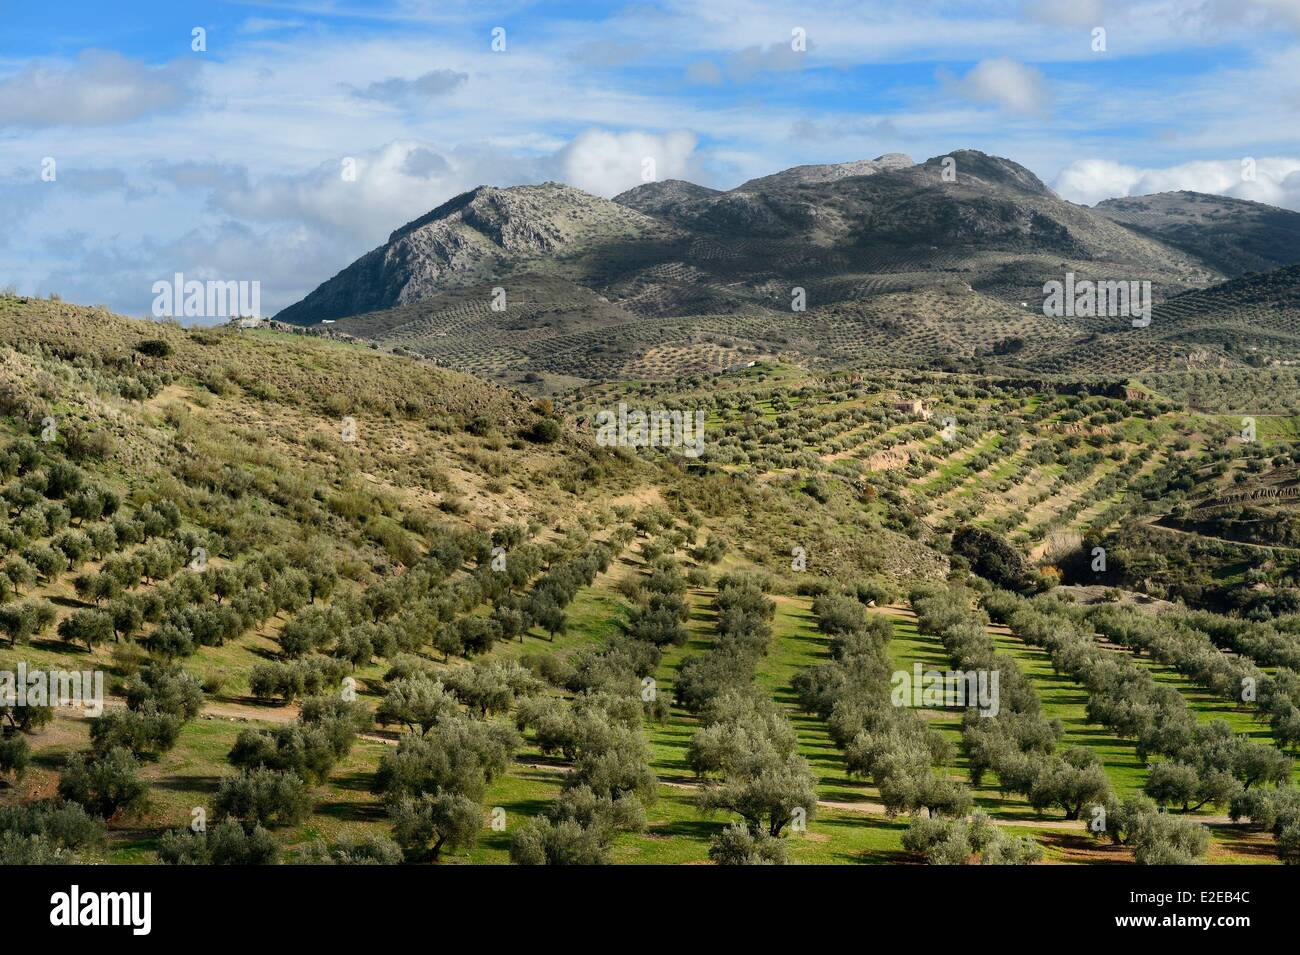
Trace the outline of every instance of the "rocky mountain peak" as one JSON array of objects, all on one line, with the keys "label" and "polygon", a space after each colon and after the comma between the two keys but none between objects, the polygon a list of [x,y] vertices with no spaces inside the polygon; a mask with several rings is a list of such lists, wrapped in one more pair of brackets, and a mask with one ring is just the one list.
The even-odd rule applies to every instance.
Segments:
[{"label": "rocky mountain peak", "polygon": [[795,185],[830,182],[849,177],[872,175],[886,171],[907,168],[915,165],[911,157],[901,153],[889,153],[872,160],[860,160],[840,163],[796,166],[774,174],[749,180],[736,188],[733,192],[760,191],[777,187],[786,187]]}]

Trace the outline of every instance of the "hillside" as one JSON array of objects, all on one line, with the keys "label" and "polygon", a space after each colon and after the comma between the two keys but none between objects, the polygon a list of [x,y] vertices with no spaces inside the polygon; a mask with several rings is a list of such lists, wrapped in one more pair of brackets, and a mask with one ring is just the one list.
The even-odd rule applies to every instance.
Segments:
[{"label": "hillside", "polygon": [[[878,278],[861,298],[797,312],[757,311],[657,318],[638,314],[571,281],[532,274],[521,277],[528,296],[514,299],[503,313],[492,312],[488,284],[441,293],[414,305],[372,313],[310,331],[329,336],[344,332],[429,356],[443,365],[502,380],[532,392],[554,393],[592,381],[626,378],[664,379],[736,368],[752,360],[780,359],[823,368],[923,368],[1058,377],[1065,379],[1142,375],[1187,393],[1170,375],[1227,374],[1238,368],[1269,367],[1283,373],[1300,359],[1294,285],[1295,267],[1249,275],[1154,302],[1151,325],[1136,329],[1129,318],[1044,317],[1040,298],[1012,304],[953,280],[912,291],[891,290]],[[1224,390],[1208,377],[1201,399],[1249,386],[1241,381]]]},{"label": "hillside", "polygon": [[1184,191],[1105,200],[1094,207],[1095,212],[1194,256],[1225,275],[1234,276],[1247,272],[1271,270],[1296,263],[1296,249],[1300,247],[1300,213],[1245,200]]},{"label": "hillside", "polygon": [[[1147,593],[1286,617],[1298,592],[1292,467],[1279,460],[1296,419],[1267,419],[1253,445],[1229,442],[1235,422],[1191,413],[1137,384],[1057,385],[1042,380],[895,370],[820,373],[764,361],[731,372],[573,389],[554,404],[375,347],[271,330],[185,329],[47,301],[0,297],[0,636],[0,672],[24,665],[104,672],[105,711],[0,709],[0,821],[45,811],[56,794],[90,817],[61,843],[0,844],[7,861],[557,862],[730,862],[728,824],[771,760],[779,761],[784,795],[810,817],[761,846],[768,861],[898,863],[928,858],[906,816],[978,805],[1002,850],[1020,861],[1131,862],[1147,850],[1087,835],[1072,799],[976,771],[959,710],[889,706],[887,674],[948,661],[952,634],[979,591],[947,590],[946,581],[982,588],[1003,626],[972,616],[1007,679],[1020,679],[1061,727],[1060,744],[1033,757],[1058,773],[1075,745],[1104,738],[1087,769],[1091,799],[1138,794],[1150,774],[1128,729],[1096,725],[1082,700],[1113,691],[1057,660],[1039,634],[1073,635],[1072,660],[1141,631],[1079,607],[1017,597],[1068,577],[1082,594],[1142,586]],[[1172,718],[1233,739],[1243,764],[1291,775],[1273,756],[1293,738],[1274,710],[1246,712],[1213,693],[1225,677],[1205,674],[1158,630],[1158,657],[1135,656],[1124,679],[1174,688]],[[620,405],[700,416],[700,454],[687,458],[657,446],[602,447],[594,422]],[[862,769],[833,699],[846,692],[908,739],[924,725],[935,729],[933,758]],[[1270,834],[1227,824],[1224,797],[1185,816],[1206,841],[1191,857],[1260,862],[1276,856]],[[1236,669],[1291,659],[1291,640],[1190,616],[1194,641],[1237,640]],[[1239,562],[1235,488],[1270,501],[1271,559],[1245,572]],[[746,726],[748,708],[763,716],[759,764],[708,755],[707,740]],[[1111,547],[1115,566],[1102,577],[1086,569],[1089,544]],[[192,831],[195,806],[210,815],[212,831]],[[1165,758],[1189,761],[1191,751],[1163,745]],[[1161,535],[1186,543],[1174,562]]]},{"label": "hillside", "polygon": [[178,506],[186,524],[217,536],[209,552],[229,557],[286,541],[317,542],[355,566],[362,582],[393,573],[420,550],[424,536],[434,525],[488,526],[505,518],[546,521],[546,508],[570,503],[584,469],[601,468],[592,449],[558,429],[549,444],[529,440],[542,415],[518,396],[475,378],[366,348],[265,331],[224,328],[188,332],[177,326],[126,319],[107,312],[43,301],[0,298],[0,342],[6,342],[0,380],[0,411],[19,432],[40,433],[47,418],[56,436],[53,449],[68,448],[82,468],[136,506],[165,498]]},{"label": "hillside", "polygon": [[1134,329],[1121,320],[1094,321],[1086,334],[1078,334],[1068,341],[1027,349],[1020,363],[1043,372],[1070,375],[1092,373],[1135,374],[1166,382],[1172,374],[1205,372],[1205,398],[1215,402],[1225,389],[1215,383],[1214,373],[1247,367],[1287,369],[1300,361],[1300,267],[1292,266],[1269,272],[1248,274],[1202,289],[1189,290],[1156,303],[1149,327]]}]

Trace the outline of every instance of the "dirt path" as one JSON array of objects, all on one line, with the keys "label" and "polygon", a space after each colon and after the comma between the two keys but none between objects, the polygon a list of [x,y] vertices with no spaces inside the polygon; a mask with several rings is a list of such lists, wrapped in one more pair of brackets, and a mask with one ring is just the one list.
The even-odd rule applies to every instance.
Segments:
[{"label": "dirt path", "polygon": [[299,710],[296,705],[274,706],[261,705],[231,701],[210,701],[205,701],[199,718],[225,720],[239,722],[260,722],[280,724],[293,722],[297,720]]},{"label": "dirt path", "polygon": [[1263,552],[1271,552],[1277,550],[1297,550],[1295,548],[1280,544],[1258,544],[1184,530],[1159,524],[1154,521],[1145,522],[1144,526],[1149,529],[1165,533],[1195,538],[1202,540],[1218,542],[1230,546],[1239,546]]}]

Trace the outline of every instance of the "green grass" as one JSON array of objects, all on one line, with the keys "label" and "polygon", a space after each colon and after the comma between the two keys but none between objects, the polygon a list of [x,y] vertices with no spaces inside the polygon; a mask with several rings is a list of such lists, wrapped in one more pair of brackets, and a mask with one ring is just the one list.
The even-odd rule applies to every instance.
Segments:
[{"label": "green grass", "polygon": [[1030,646],[1014,636],[993,633],[999,651],[1009,654],[1033,684],[1039,696],[1044,714],[1049,718],[1060,719],[1065,730],[1059,748],[1082,747],[1091,751],[1101,760],[1116,792],[1121,798],[1140,792],[1146,778],[1146,765],[1137,755],[1135,745],[1114,735],[1107,728],[1088,721],[1086,714],[1087,690],[1067,676],[1054,674],[1049,655],[1040,648]]},{"label": "green grass", "polygon": [[831,739],[823,720],[800,709],[791,681],[799,671],[829,661],[828,641],[816,629],[810,600],[806,598],[776,597],[777,611],[773,621],[773,638],[768,654],[760,663],[756,677],[756,684],[782,705],[796,732],[799,742],[799,751],[809,763],[817,779],[818,798],[837,801],[855,801],[864,798],[865,784],[847,777],[842,755]]},{"label": "green grass", "polygon": [[[1300,417],[1289,415],[1260,415],[1251,415],[1255,420],[1256,440],[1265,444],[1282,443],[1294,443],[1300,439]],[[1235,434],[1239,434],[1245,426],[1243,422],[1243,415],[1213,415],[1213,420],[1228,427]]]}]

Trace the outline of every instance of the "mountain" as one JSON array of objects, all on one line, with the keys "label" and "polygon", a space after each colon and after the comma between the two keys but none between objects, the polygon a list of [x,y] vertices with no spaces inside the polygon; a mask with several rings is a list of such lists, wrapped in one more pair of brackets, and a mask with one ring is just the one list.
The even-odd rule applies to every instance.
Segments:
[{"label": "mountain", "polygon": [[715,370],[758,356],[779,355],[830,365],[969,359],[983,353],[1004,354],[1020,339],[1042,350],[1069,349],[1102,328],[1042,316],[1043,284],[1072,272],[1080,278],[1150,282],[1157,302],[1240,275],[1248,264],[1300,261],[1300,246],[1279,242],[1300,216],[1256,204],[1148,197],[1146,212],[1129,201],[1090,208],[1064,201],[1028,169],[1008,159],[963,149],[918,164],[897,153],[864,162],[798,167],[721,191],[678,180],[642,184],[607,201],[559,184],[475,189],[422,216],[277,317],[301,325],[339,319],[328,330],[401,346],[454,367],[520,384],[552,376],[554,386],[615,377],[654,377]]},{"label": "mountain", "polygon": [[502,189],[483,186],[454,198],[393,232],[384,246],[372,250],[296,304],[276,315],[278,320],[296,324],[309,324],[409,303],[445,289],[463,286],[505,273],[522,262],[543,256],[558,257],[619,242],[650,239],[659,229],[654,221],[634,211],[559,183]]},{"label": "mountain", "polygon": [[1128,227],[1195,256],[1229,277],[1250,271],[1264,271],[1295,263],[1300,257],[1300,214],[1251,201],[1185,191],[1105,200],[1094,207],[1094,211]]}]

